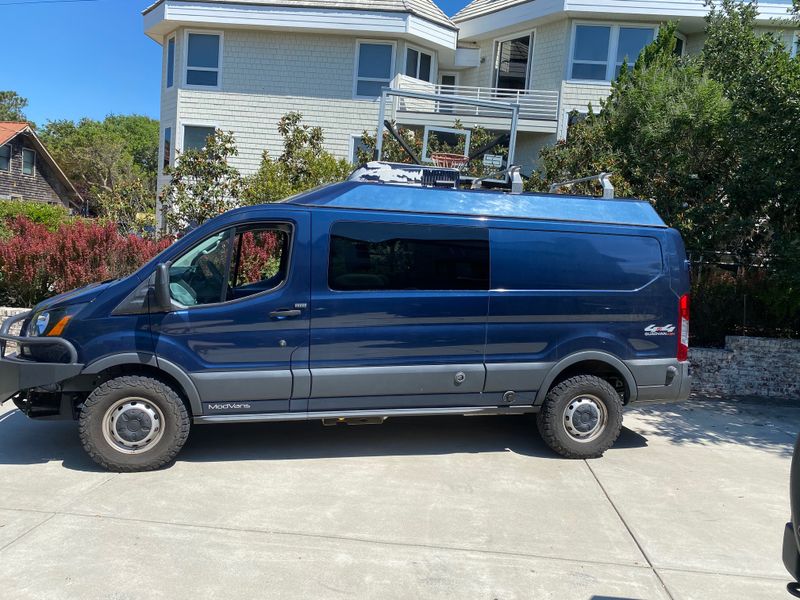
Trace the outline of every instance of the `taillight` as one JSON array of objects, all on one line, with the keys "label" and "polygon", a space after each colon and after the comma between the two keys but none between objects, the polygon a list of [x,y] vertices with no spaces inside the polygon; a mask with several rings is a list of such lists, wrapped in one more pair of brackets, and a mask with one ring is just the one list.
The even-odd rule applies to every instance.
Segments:
[{"label": "taillight", "polygon": [[688,360],[689,341],[689,296],[688,294],[681,297],[679,302],[678,337],[677,360],[684,361]]}]

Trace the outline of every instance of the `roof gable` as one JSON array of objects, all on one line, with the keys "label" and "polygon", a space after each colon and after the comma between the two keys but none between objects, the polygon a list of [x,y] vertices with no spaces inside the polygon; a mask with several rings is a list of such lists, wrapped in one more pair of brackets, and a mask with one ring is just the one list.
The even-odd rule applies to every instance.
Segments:
[{"label": "roof gable", "polygon": [[[455,25],[445,13],[437,6],[433,0],[208,0],[209,3],[271,6],[340,10],[349,10],[408,13],[449,28],[456,29]],[[144,11],[145,15],[165,0],[159,0]],[[190,0],[177,0],[181,1],[192,1]]]},{"label": "roof gable", "polygon": [[505,9],[512,6],[525,3],[532,0],[474,0],[453,16],[453,21],[457,22],[478,17]]},{"label": "roof gable", "polygon": [[25,122],[0,122],[0,145],[6,144],[21,135],[27,139],[39,155],[51,169],[57,179],[63,184],[69,195],[69,199],[75,208],[80,208],[84,202],[82,197],[52,156],[48,151],[29,124]]}]

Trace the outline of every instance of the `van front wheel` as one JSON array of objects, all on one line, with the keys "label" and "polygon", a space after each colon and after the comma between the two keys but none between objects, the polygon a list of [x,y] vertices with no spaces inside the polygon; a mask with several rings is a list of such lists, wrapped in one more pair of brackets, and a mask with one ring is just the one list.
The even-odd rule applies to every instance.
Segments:
[{"label": "van front wheel", "polygon": [[88,397],[81,411],[79,422],[80,437],[84,448],[93,460],[108,470],[119,472],[153,471],[172,461],[183,446],[189,434],[190,420],[184,403],[172,388],[159,380],[142,376],[124,376],[107,381],[95,389]]},{"label": "van front wheel", "polygon": [[613,445],[620,433],[622,425],[622,402],[619,395],[608,382],[596,376],[580,375],[561,382],[550,391],[537,417],[537,423],[540,434],[549,447],[566,458],[594,458],[600,456]]}]

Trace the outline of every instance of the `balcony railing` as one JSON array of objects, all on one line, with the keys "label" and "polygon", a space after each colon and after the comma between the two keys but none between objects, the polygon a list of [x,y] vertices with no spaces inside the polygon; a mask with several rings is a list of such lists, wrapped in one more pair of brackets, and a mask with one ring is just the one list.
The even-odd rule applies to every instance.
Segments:
[{"label": "balcony railing", "polygon": [[[419,92],[441,96],[441,100],[434,101],[405,98],[395,98],[394,110],[398,113],[429,113],[459,117],[488,117],[508,118],[508,112],[486,107],[469,106],[458,103],[458,98],[464,98],[516,103],[520,105],[520,120],[558,121],[559,92],[527,89],[523,90],[499,88],[442,85],[429,83],[403,75],[398,75],[393,81],[391,87],[398,90]],[[452,96],[452,101],[446,98]]]}]

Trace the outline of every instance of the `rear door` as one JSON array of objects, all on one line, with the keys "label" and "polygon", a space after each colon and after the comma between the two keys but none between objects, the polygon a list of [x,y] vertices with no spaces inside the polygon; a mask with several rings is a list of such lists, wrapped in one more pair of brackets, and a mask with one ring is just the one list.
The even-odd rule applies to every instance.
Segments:
[{"label": "rear door", "polygon": [[482,405],[487,400],[482,394],[485,377],[484,359],[489,277],[489,246],[487,229],[479,224],[431,224],[431,218],[409,216],[385,222],[359,212],[347,216],[340,211],[314,213],[313,314],[311,324],[311,355],[312,391],[308,409],[312,411]]},{"label": "rear door", "polygon": [[[168,360],[186,370],[198,389],[206,415],[274,412],[284,412],[296,408],[304,411],[308,388],[309,284],[310,259],[308,241],[310,219],[306,212],[288,210],[279,217],[225,228],[209,236],[172,262],[170,269],[171,294],[177,309],[167,314],[152,314],[151,319],[158,360]],[[293,397],[300,401],[299,407],[290,406]]]}]

